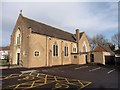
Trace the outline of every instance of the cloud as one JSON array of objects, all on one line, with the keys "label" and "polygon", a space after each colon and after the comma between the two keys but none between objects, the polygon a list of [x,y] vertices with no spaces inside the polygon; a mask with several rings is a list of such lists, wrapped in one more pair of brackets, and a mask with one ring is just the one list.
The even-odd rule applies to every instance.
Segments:
[{"label": "cloud", "polygon": [[[11,41],[9,41],[10,34],[11,34],[15,24],[18,17],[19,12],[22,8],[23,12],[23,15],[34,19],[35,20],[51,25],[67,31],[73,33],[74,33],[76,28],[80,28],[81,31],[84,31],[88,34],[86,35],[92,36],[99,33],[109,32],[110,31],[114,33],[117,31],[118,24],[117,20],[118,14],[118,10],[117,3],[115,2],[88,2],[90,3],[82,2],[65,2],[55,3],[57,2],[38,3],[34,2],[30,3],[26,2],[16,3],[4,2],[2,5],[2,21],[3,27],[2,29],[3,33],[6,33],[6,36],[3,35],[4,40],[5,38],[6,43]],[[4,41],[3,43],[5,43]]]},{"label": "cloud", "polygon": [[[28,0],[20,1],[22,0],[17,0],[17,2],[34,2],[32,1],[37,2],[118,2],[120,0]],[[16,0],[0,0],[3,2],[16,2]]]}]

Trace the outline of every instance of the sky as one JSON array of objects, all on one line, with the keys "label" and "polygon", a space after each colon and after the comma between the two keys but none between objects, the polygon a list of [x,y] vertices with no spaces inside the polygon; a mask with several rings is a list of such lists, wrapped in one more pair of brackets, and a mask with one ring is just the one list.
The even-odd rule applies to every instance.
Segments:
[{"label": "sky", "polygon": [[0,8],[2,8],[2,14],[0,14],[0,18],[2,16],[1,20],[0,21],[2,21],[2,27],[0,33],[1,35],[2,33],[2,37],[0,40],[2,46],[6,46],[10,44],[10,35],[11,35],[17,19],[21,9],[23,12],[22,11],[23,16],[24,16],[35,20],[41,22],[55,27],[66,31],[74,34],[75,33],[75,29],[79,28],[81,32],[85,32],[89,37],[92,37],[98,34],[103,34],[106,38],[110,39],[114,34],[118,32],[118,3],[116,2],[2,2],[2,6],[0,3]]}]

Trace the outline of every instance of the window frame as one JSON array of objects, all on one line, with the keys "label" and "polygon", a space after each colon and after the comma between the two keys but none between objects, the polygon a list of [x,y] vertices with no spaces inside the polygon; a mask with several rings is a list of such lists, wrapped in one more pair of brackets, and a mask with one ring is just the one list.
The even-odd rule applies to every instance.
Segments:
[{"label": "window frame", "polygon": [[77,46],[78,45],[74,44],[72,46],[72,53],[77,53]]},{"label": "window frame", "polygon": [[35,49],[34,54],[35,57],[39,57],[40,55],[40,51],[36,50]]},{"label": "window frame", "polygon": [[[87,48],[86,42],[84,41],[82,46],[83,52],[87,52],[88,51]],[[85,49],[85,50],[84,51],[84,49]]]},{"label": "window frame", "polygon": [[87,52],[86,47],[86,45],[83,45],[83,52]]},{"label": "window frame", "polygon": [[64,56],[68,56],[68,46],[65,46],[64,49]]},{"label": "window frame", "polygon": [[16,36],[15,40],[15,44],[20,45],[21,43],[21,37],[22,39],[21,33],[21,29],[18,25],[18,27],[16,31],[15,38]]},{"label": "window frame", "polygon": [[56,57],[59,55],[59,48],[57,44],[54,44],[53,47],[53,56]]}]

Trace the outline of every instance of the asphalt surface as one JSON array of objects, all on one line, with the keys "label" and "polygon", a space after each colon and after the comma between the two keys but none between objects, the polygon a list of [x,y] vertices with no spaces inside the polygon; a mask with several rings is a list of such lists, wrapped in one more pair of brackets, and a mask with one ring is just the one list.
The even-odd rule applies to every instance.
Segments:
[{"label": "asphalt surface", "polygon": [[[35,87],[29,88],[31,90],[41,88],[39,89],[43,89],[45,88],[54,90],[63,88],[65,89],[69,89],[73,88],[75,90],[82,89],[84,90],[89,89],[93,90],[94,89],[106,90],[106,89],[110,90],[111,89],[119,90],[120,88],[120,71],[119,67],[109,66],[96,65],[92,65],[88,64],[89,65],[72,65],[58,66],[52,67],[34,68],[29,69],[25,68],[21,68],[7,69],[2,70],[2,76],[3,76],[1,80],[2,82],[2,88],[5,89],[5,87],[10,86],[12,87],[10,88],[15,88],[17,89],[14,85],[18,85],[18,86],[17,86],[19,90],[19,88],[19,84],[27,82],[31,82],[30,84],[26,84],[21,87],[31,87],[34,81],[35,84],[33,86],[35,85]],[[21,71],[27,71],[30,70],[37,70],[37,71],[36,75],[32,75],[34,76],[34,78],[29,75],[30,74],[29,72],[27,76],[26,74],[21,75]],[[40,86],[36,83],[40,83],[39,81],[35,81],[40,79],[42,78],[37,78],[35,77],[39,74],[38,73],[40,74],[38,75],[45,74],[44,78],[43,76],[44,80],[42,82],[45,84]],[[55,77],[56,75],[58,80],[58,77],[64,77],[62,78],[66,80],[63,80],[55,81]],[[49,82],[49,76],[50,74],[52,77],[52,81]],[[45,77],[46,75],[48,76],[46,80],[48,81],[48,83],[45,83]],[[83,83],[78,85],[78,80]],[[22,80],[25,78],[27,80]],[[23,79],[21,80],[19,82],[19,79]],[[68,82],[73,81],[70,83]],[[82,86],[80,85],[85,84]],[[73,80],[74,78],[75,80],[75,81]],[[89,85],[86,84],[90,83],[89,84]],[[67,81],[66,79],[67,77]],[[14,75],[11,75],[12,74]]]}]

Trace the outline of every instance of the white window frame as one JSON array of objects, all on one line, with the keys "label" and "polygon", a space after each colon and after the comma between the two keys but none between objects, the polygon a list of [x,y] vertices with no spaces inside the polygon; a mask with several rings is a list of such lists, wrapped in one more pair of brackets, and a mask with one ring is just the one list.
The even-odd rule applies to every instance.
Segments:
[{"label": "white window frame", "polygon": [[[83,43],[83,52],[85,52],[87,52],[87,48],[85,40]],[[85,51],[84,50],[84,45],[85,47]]]},{"label": "white window frame", "polygon": [[20,45],[21,43],[21,32],[19,26],[18,29],[17,29],[15,37],[16,37],[15,44]]},{"label": "white window frame", "polygon": [[77,53],[77,46],[74,44],[72,49],[73,53]]}]

